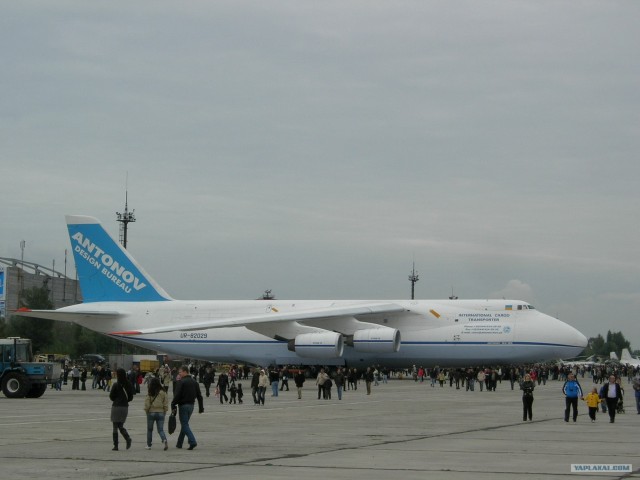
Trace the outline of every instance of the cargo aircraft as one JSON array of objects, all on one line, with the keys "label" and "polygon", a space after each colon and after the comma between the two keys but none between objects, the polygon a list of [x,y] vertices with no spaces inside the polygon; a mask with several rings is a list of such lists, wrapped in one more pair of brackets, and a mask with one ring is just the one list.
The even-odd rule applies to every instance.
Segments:
[{"label": "cargo aircraft", "polygon": [[126,250],[109,235],[97,219],[86,216],[67,216],[66,220],[79,278],[84,303],[53,310],[22,310],[15,313],[22,316],[72,322],[122,341],[168,354],[210,361],[262,365],[342,365],[360,367],[374,364],[400,368],[412,365],[468,366],[533,362],[577,356],[587,346],[586,336],[567,324],[540,312],[527,302],[512,300],[231,300],[216,301],[175,300],[146,272]]}]

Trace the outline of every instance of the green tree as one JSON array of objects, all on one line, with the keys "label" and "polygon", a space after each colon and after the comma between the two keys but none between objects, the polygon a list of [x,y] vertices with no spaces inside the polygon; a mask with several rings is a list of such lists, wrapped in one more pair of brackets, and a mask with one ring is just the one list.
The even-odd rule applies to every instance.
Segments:
[{"label": "green tree", "polygon": [[[108,336],[93,331],[73,323],[22,317],[13,315],[8,322],[0,322],[0,337],[15,336],[32,339],[33,353],[45,353],[66,354],[73,358],[78,358],[84,354],[91,353],[114,354],[154,354],[154,351],[126,344]],[[53,310],[53,305],[49,299],[50,293],[46,287],[33,287],[23,292],[21,306],[36,310]]]},{"label": "green tree", "polygon": [[[40,319],[13,316],[7,326],[6,331],[7,336],[17,336],[31,339],[33,351],[41,351],[52,341],[53,321]],[[44,286],[40,287],[33,287],[24,291],[22,298],[22,306],[32,309],[43,309],[48,310],[53,309],[53,305],[49,299],[49,290]]]},{"label": "green tree", "polygon": [[605,341],[601,334],[596,337],[591,337],[588,342],[588,346],[585,351],[585,355],[589,356],[594,355],[600,355],[600,353],[603,349]]},{"label": "green tree", "polygon": [[619,359],[620,358],[622,349],[626,348],[631,351],[631,347],[630,343],[621,332],[615,332],[607,331],[606,339],[600,334],[596,337],[591,337],[589,340],[588,346],[584,354],[588,356],[595,355],[602,357],[609,358],[611,352],[615,352]]},{"label": "green tree", "polygon": [[103,334],[98,333],[76,324],[65,322],[55,322],[51,343],[49,344],[47,353],[52,353],[67,354],[74,359],[79,358],[81,355],[90,353],[111,354],[153,354],[155,352],[126,344]]}]

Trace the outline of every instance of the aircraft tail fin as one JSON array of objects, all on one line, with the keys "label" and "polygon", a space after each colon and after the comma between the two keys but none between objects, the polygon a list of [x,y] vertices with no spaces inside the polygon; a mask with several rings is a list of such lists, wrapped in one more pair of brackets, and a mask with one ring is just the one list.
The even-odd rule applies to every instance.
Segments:
[{"label": "aircraft tail fin", "polygon": [[635,360],[630,353],[630,351],[626,348],[622,350],[621,357],[621,361],[624,363],[625,360]]},{"label": "aircraft tail fin", "polygon": [[78,274],[84,303],[116,301],[129,302],[154,301],[166,301],[172,299],[144,270],[128,252],[109,235],[97,219],[92,217],[75,215],[66,217],[66,221]]},{"label": "aircraft tail fin", "polygon": [[614,351],[610,352],[610,360],[613,360],[617,361],[619,360],[617,355]]}]

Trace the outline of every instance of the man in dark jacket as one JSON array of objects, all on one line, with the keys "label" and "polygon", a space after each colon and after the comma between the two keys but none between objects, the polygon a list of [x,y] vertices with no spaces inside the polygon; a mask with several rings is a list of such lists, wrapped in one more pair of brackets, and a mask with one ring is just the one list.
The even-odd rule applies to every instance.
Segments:
[{"label": "man in dark jacket", "polygon": [[223,370],[218,376],[218,381],[216,385],[219,391],[219,399],[221,404],[230,401],[226,394],[226,390],[229,384],[229,377]]},{"label": "man in dark jacket", "polygon": [[282,391],[286,386],[286,390],[289,391],[288,380],[290,376],[290,372],[287,366],[285,366],[281,372],[281,382],[280,391]]},{"label": "man in dark jacket", "polygon": [[610,423],[614,423],[618,402],[622,400],[622,393],[620,385],[616,383],[616,378],[613,374],[609,378],[609,383],[602,386],[602,390],[603,394],[603,398],[606,402],[608,411],[610,418]]},{"label": "man in dark jacket", "polygon": [[180,379],[177,383],[174,397],[171,403],[172,413],[175,415],[177,408],[181,427],[176,446],[178,448],[182,448],[184,437],[187,437],[189,445],[189,450],[193,450],[197,445],[196,439],[189,426],[189,420],[193,412],[195,401],[198,400],[199,409],[199,413],[204,413],[203,400],[199,385],[190,375],[188,366],[180,366]]},{"label": "man in dark jacket", "polygon": [[294,377],[294,381],[297,387],[298,399],[301,399],[302,391],[305,380],[306,380],[304,372],[302,370],[298,370]]},{"label": "man in dark jacket", "polygon": [[272,396],[278,397],[278,386],[280,378],[280,375],[277,367],[276,366],[272,366],[269,370],[269,379],[272,389]]},{"label": "man in dark jacket", "polygon": [[373,368],[367,367],[367,369],[364,375],[365,382],[367,391],[367,395],[371,395],[371,386],[374,380]]},{"label": "man in dark jacket", "polygon": [[214,375],[211,370],[211,367],[206,367],[206,368],[200,378],[202,379],[202,383],[204,384],[205,388],[206,396],[209,397],[210,395],[210,387],[214,380]]},{"label": "man in dark jacket", "polygon": [[255,367],[253,374],[251,382],[251,391],[253,399],[255,405],[259,405],[260,403],[257,396],[259,385],[260,370],[256,368]]},{"label": "man in dark jacket", "polygon": [[343,372],[341,367],[338,367],[336,374],[334,376],[334,380],[336,387],[338,398],[338,400],[341,400],[345,382],[345,376]]}]

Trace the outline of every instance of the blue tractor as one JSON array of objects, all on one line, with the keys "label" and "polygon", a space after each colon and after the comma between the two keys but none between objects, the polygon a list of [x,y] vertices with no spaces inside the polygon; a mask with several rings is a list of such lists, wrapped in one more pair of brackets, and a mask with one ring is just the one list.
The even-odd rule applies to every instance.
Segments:
[{"label": "blue tractor", "polygon": [[5,396],[9,398],[37,398],[43,395],[52,380],[53,372],[53,363],[34,362],[32,353],[31,340],[14,337],[0,339],[0,386]]}]

